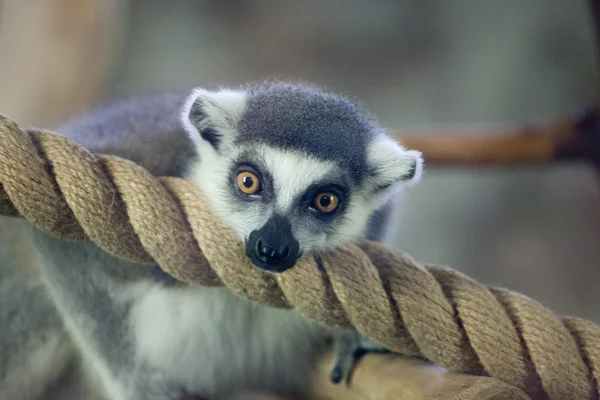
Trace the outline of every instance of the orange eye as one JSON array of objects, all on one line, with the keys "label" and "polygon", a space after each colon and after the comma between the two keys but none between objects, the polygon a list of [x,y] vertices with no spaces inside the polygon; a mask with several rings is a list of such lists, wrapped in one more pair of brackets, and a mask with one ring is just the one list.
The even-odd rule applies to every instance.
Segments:
[{"label": "orange eye", "polygon": [[339,199],[336,195],[332,193],[326,192],[327,193],[322,193],[316,196],[314,203],[314,207],[319,211],[323,213],[330,213],[336,210],[339,204]]},{"label": "orange eye", "polygon": [[237,179],[237,184],[239,189],[245,194],[250,195],[254,194],[258,192],[261,186],[259,178],[255,174],[245,171],[238,174]]}]

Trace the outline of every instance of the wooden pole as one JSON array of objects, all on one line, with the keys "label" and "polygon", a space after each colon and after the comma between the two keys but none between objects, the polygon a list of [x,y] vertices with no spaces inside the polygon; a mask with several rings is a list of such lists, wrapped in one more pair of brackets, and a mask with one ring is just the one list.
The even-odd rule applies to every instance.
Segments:
[{"label": "wooden pole", "polygon": [[427,164],[435,166],[515,166],[538,165],[569,161],[588,161],[600,166],[600,115],[597,106],[590,106],[582,112],[560,119],[521,126],[490,128],[460,128],[444,127],[427,131],[423,130],[416,132],[397,132],[392,134],[408,148],[422,150]]}]

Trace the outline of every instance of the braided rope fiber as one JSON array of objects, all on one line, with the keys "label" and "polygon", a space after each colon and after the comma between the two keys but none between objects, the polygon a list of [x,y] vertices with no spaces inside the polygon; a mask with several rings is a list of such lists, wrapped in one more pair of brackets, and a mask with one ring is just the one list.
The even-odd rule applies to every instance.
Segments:
[{"label": "braided rope fiber", "polygon": [[452,269],[439,266],[423,266],[397,250],[368,241],[348,245],[318,261],[304,256],[294,268],[277,275],[265,275],[253,267],[233,232],[211,213],[205,199],[196,187],[183,179],[154,177],[138,165],[117,157],[93,154],[61,136],[45,130],[22,131],[12,120],[0,116],[0,215],[21,216],[45,233],[68,240],[90,240],[112,255],[143,264],[156,264],[183,283],[205,285],[224,285],[243,298],[270,306],[292,308],[312,319],[333,327],[352,327],[392,350],[410,355],[422,355],[438,365],[453,371],[494,377],[523,389],[534,399],[599,399],[600,359],[600,327],[591,322],[575,318],[560,318],[530,298],[507,290],[485,286]]}]

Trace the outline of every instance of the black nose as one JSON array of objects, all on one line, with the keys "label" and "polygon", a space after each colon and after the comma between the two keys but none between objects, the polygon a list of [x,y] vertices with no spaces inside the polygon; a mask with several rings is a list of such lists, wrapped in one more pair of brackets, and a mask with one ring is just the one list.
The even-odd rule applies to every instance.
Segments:
[{"label": "black nose", "polygon": [[267,221],[263,227],[252,232],[249,236],[246,245],[246,253],[255,266],[262,270],[274,273],[280,273],[293,267],[298,259],[303,254],[300,250],[299,242],[294,238],[289,220],[279,215],[274,215]]},{"label": "black nose", "polygon": [[275,246],[263,239],[258,239],[256,246],[256,250],[258,255],[265,263],[270,264],[277,264],[283,261],[290,256],[290,246],[286,245]]}]

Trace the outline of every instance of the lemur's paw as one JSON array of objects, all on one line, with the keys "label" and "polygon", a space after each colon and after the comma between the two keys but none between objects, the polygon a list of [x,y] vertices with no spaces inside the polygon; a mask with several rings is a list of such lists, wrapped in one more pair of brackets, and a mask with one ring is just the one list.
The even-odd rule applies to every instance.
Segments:
[{"label": "lemur's paw", "polygon": [[352,372],[359,358],[366,353],[390,353],[388,349],[375,343],[358,332],[351,330],[344,330],[336,334],[334,343],[336,356],[330,377],[331,381],[336,384],[340,383],[345,377],[348,382]]}]

